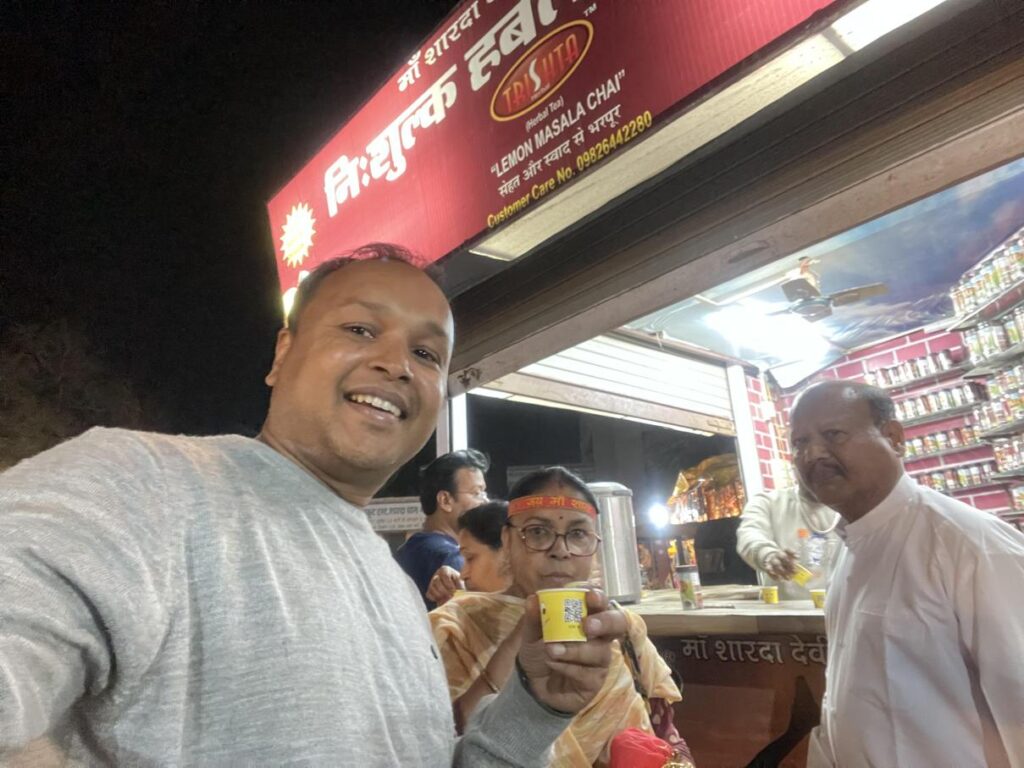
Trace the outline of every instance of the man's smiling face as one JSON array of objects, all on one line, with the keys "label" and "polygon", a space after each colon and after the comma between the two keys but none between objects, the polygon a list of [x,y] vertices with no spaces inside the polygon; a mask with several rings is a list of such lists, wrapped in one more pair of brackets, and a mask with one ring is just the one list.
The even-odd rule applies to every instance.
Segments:
[{"label": "man's smiling face", "polygon": [[296,459],[323,478],[345,482],[358,475],[381,482],[421,448],[435,428],[444,392],[453,341],[453,324],[448,304],[441,290],[419,269],[398,261],[367,261],[348,265],[325,277],[300,315],[295,330],[282,330],[267,383],[273,387],[271,406],[264,432]]}]

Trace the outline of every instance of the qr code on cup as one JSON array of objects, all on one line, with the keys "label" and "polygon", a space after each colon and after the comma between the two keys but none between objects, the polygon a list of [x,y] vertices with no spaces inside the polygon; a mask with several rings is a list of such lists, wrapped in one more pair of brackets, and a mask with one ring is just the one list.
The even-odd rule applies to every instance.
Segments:
[{"label": "qr code on cup", "polygon": [[582,622],[584,614],[584,607],[583,600],[576,598],[566,598],[563,603],[564,607],[563,619],[566,624],[578,624]]}]

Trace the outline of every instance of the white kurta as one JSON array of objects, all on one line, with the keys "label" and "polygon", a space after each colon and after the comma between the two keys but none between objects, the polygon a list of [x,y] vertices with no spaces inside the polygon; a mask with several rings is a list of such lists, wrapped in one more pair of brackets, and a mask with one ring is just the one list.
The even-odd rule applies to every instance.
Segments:
[{"label": "white kurta", "polygon": [[885,500],[859,521],[838,527],[846,545],[839,555],[827,600],[828,663],[821,725],[813,735],[808,766],[931,768],[1024,766],[1024,536],[1000,519],[920,486],[905,475]]}]

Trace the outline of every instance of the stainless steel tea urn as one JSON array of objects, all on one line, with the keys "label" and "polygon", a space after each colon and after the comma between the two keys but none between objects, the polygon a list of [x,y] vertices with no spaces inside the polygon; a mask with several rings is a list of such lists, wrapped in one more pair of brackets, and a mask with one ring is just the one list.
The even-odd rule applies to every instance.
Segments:
[{"label": "stainless steel tea urn", "polygon": [[608,597],[622,603],[634,603],[639,601],[641,594],[641,576],[638,557],[635,523],[631,490],[621,484],[612,482],[596,482],[587,484],[596,497],[600,508],[598,516],[599,530],[602,541],[598,553],[603,585]]}]

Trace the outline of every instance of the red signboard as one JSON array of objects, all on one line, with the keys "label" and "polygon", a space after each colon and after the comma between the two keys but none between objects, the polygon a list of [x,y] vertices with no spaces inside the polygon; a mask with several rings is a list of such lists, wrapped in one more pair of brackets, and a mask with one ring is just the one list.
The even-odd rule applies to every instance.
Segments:
[{"label": "red signboard", "polygon": [[282,288],[295,287],[302,272],[341,252],[372,240],[401,243],[432,261],[544,201],[545,197],[624,145],[637,141],[683,99],[832,2],[828,0],[474,0],[461,4],[411,58],[268,204]]}]

